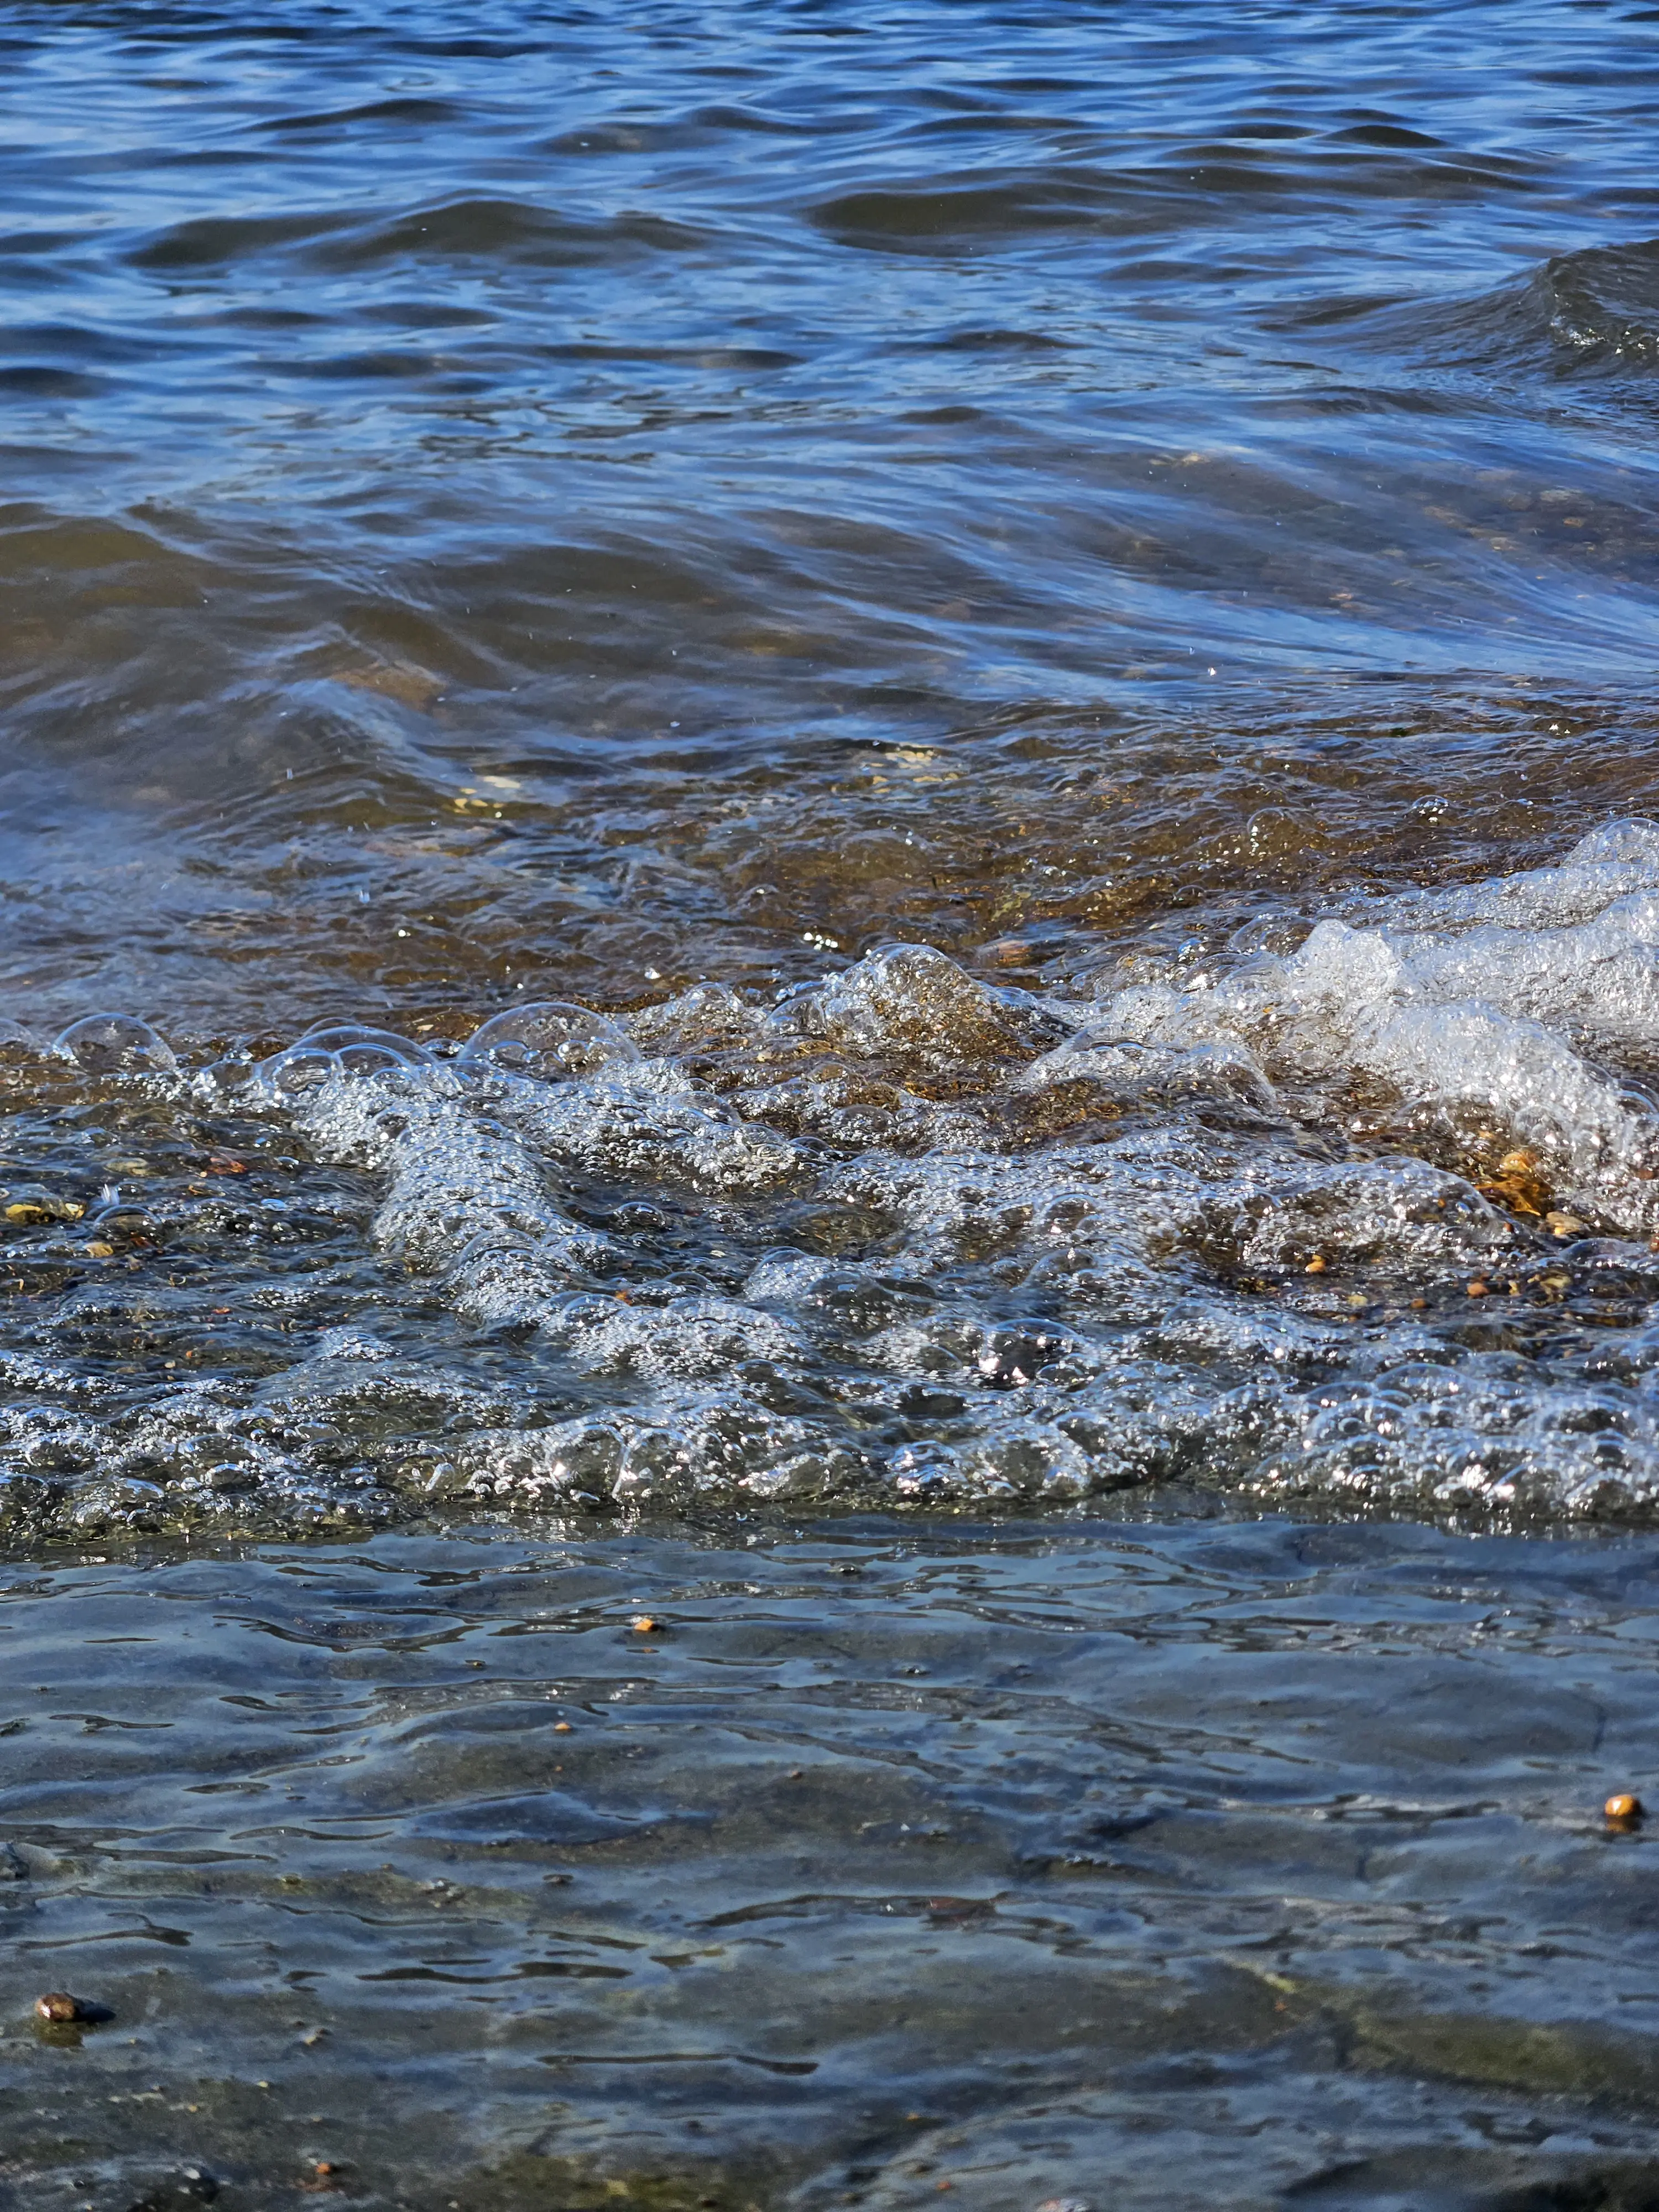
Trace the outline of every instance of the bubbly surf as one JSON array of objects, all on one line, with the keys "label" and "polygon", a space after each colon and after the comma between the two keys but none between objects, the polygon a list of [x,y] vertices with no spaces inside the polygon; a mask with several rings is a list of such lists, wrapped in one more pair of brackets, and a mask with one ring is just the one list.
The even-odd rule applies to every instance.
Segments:
[{"label": "bubbly surf", "polygon": [[[9,1182],[9,1516],[37,1528],[391,1517],[439,1502],[684,1510],[698,1501],[1029,1506],[1176,1480],[1251,1497],[1571,1516],[1646,1516],[1659,1496],[1653,1371],[1659,1364],[1659,1113],[1650,1043],[1659,999],[1659,826],[1627,819],[1589,834],[1552,865],[1484,882],[1370,899],[1337,915],[1261,916],[1212,953],[1105,964],[1085,994],[988,981],[930,946],[896,944],[771,997],[706,984],[628,1014],[526,997],[439,1049],[372,1025],[320,1024],[274,1054],[193,1064],[133,1017],[84,1018],[45,1050],[14,1036],[5,1079],[35,1099],[40,1138],[87,1148],[86,1165]],[[133,1158],[138,1122],[186,1164]],[[94,1357],[125,1332],[136,1352],[124,1376]]]}]

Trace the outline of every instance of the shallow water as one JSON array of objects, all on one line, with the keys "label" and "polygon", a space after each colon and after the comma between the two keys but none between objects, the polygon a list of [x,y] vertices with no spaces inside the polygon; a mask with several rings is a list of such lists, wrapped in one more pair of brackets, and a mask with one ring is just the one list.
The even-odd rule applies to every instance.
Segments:
[{"label": "shallow water", "polygon": [[[1606,1789],[1652,1766],[1659,1584],[1645,1540],[1457,1540],[1422,1528],[1210,1520],[1164,1517],[1046,1532],[868,1522],[603,1534],[558,1524],[11,1569],[0,1614],[11,1879],[0,1887],[0,2187],[19,2208],[304,2201],[423,2206],[917,2207],[940,2196],[991,2212],[1068,2195],[1115,2206],[1648,2207],[1658,2191],[1659,1992],[1653,1946],[1653,1841],[1601,1821]],[[84,2030],[34,2029],[26,2006],[43,1984],[97,2000],[112,2016]]]},{"label": "shallow water", "polygon": [[[15,11],[1,280],[9,302],[5,990],[7,1525],[21,1533],[396,1518],[410,1498],[1064,1499],[1151,1480],[1512,1515],[1645,1515],[1656,1482],[1650,1332],[1659,832],[1653,830],[1651,375],[1659,353],[1659,251],[1647,237],[1652,27],[1602,7],[1040,13],[994,6],[610,11]],[[453,1052],[504,1007],[551,1000],[625,1018],[570,1051]],[[317,1024],[372,1036],[280,1054]],[[143,1030],[58,1032],[114,1007]]]},{"label": "shallow water", "polygon": [[[1543,3],[1036,9],[1013,4],[386,8],[17,7],[6,15],[0,248],[0,687],[9,741],[0,769],[0,1544],[10,1561],[1,1796],[25,1927],[88,1970],[115,2020],[59,2045],[15,2029],[0,2198],[130,2206],[297,2187],[301,2151],[383,2199],[783,2205],[957,2191],[1020,2212],[1057,2193],[1383,2203],[1654,2201],[1641,1836],[1599,1830],[1606,1789],[1647,1786],[1640,1695],[1659,1464],[1659,485],[1651,450],[1659,322],[1654,9]],[[630,1712],[659,1675],[711,1733],[787,1763],[745,1810],[743,1756],[607,1735],[557,1791],[494,1644],[473,1681],[451,1645],[549,1619],[593,1642],[532,1705]],[[879,1774],[745,1670],[783,1616],[869,1746]],[[1229,1607],[1279,1621],[1286,1589],[1330,1620],[1261,1634],[1291,1670],[1264,1721]],[[293,2027],[276,1993],[350,1961],[398,1993]],[[295,1833],[246,1872],[242,1792],[291,1793],[346,1854]],[[1019,1815],[960,1746],[994,1708],[1037,1764]],[[659,1914],[673,1947],[759,1916],[718,1969],[642,1964]],[[177,1986],[129,1984],[105,1943],[151,1923]],[[1102,1642],[1150,1575],[1187,1626]],[[634,1674],[632,1605],[706,1625],[672,1637]],[[25,1932],[7,1956],[15,2023],[46,1968]],[[954,1670],[944,1704],[903,1671],[942,1638]],[[1074,2064],[1063,2031],[1074,1993],[1109,2054]],[[43,1723],[36,1672],[102,1721]],[[1285,1727],[1315,1746],[1281,1818]]]}]

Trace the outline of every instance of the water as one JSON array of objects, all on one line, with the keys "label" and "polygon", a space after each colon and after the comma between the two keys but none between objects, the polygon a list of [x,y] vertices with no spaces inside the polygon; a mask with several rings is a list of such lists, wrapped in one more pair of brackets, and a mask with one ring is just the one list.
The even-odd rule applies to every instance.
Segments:
[{"label": "water", "polygon": [[[1520,1],[1240,9],[13,9],[3,31],[0,1536],[16,1684],[76,1680],[108,1767],[36,1765],[49,1733],[12,1679],[13,2019],[48,1967],[115,2017],[84,2039],[0,2045],[0,2191],[124,2211],[210,2185],[274,2201],[312,2124],[276,1992],[313,1970],[508,1978],[332,2011],[324,2184],[420,2203],[1199,2197],[1644,2203],[1654,2062],[1633,1834],[1603,1835],[1606,1791],[1644,1784],[1639,1694],[1659,1498],[1659,366],[1653,10]],[[742,1780],[696,1746],[553,1791],[492,1654],[438,1702],[460,1735],[509,1712],[513,1750],[408,1765],[409,1698],[433,1694],[424,1626],[377,1642],[380,1607],[465,1589],[441,1641],[547,1617],[590,1632],[599,1674],[532,1679],[537,1714],[635,1682],[620,1604],[769,1638],[776,1591],[810,1644],[839,1632],[830,1558],[864,1566],[855,1636],[824,1662],[924,1826],[951,1830],[851,1881],[871,1777],[836,1739],[804,1792],[722,1829]],[[161,1633],[174,1618],[259,1621],[260,1789],[343,1730],[373,1800],[318,1799],[325,1827],[258,1848],[321,1917],[251,1936],[245,1807],[206,1820],[254,1711]],[[1157,1561],[1198,1608],[1182,1636],[1136,1644],[1167,1671],[1134,1757],[1174,1762],[1171,1856],[1101,1858],[1086,1830],[1101,1701],[1129,1662],[1097,1625]],[[1204,1577],[1277,1620],[1287,1587],[1366,1656],[1382,1702],[1356,1717],[1333,1646],[1297,1642],[1298,1835],[1336,1835],[1347,1857],[1292,1881],[1278,1814],[1285,1756]],[[1011,1695],[994,1623],[1002,1581],[1059,1642],[1013,1702],[1040,1768],[1020,1835],[952,1731]],[[690,1967],[621,1981],[556,2033],[556,1927],[696,1948],[723,1914],[767,1921],[691,1999]],[[758,1692],[675,1626],[641,1680],[696,1683],[700,1724],[747,1743]],[[129,1863],[197,1869],[157,1923],[174,1998],[125,1975]],[[1334,1948],[1240,1981],[1262,1897]],[[1058,1986],[1111,1989],[1115,2057],[1073,2066]],[[1464,1737],[1432,1753],[1389,1703],[1469,1695]],[[915,1644],[952,1638],[949,1711],[903,1674]],[[623,1850],[546,1905],[540,1852]],[[1452,1953],[1389,1916],[1472,1898]],[[772,1723],[804,1774],[823,1748],[795,1706]]]},{"label": "water", "polygon": [[[516,2206],[917,2207],[941,2195],[986,2212],[1085,2194],[1110,2205],[1364,2208],[1651,2205],[1659,2179],[1651,1839],[1601,1821],[1608,1778],[1652,1769],[1659,1588],[1650,1543],[1456,1540],[1425,1528],[1201,1522],[947,1532],[845,1519],[812,1531],[587,1534],[556,1526],[11,1570],[3,1619],[11,1879],[1,1887],[0,2181],[29,2207],[200,2203],[205,2173],[232,2203]],[[43,1979],[94,1996],[114,2016],[85,2030],[32,2029],[24,2006]]]}]

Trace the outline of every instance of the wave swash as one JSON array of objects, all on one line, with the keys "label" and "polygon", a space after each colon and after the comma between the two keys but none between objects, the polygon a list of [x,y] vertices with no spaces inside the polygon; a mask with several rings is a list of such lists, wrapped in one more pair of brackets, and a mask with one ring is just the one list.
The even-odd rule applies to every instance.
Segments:
[{"label": "wave swash", "polygon": [[1174,1480],[1243,1495],[1560,1516],[1643,1515],[1659,1496],[1659,825],[1626,820],[1585,837],[1553,867],[1369,902],[1342,918],[1252,924],[1215,960],[1121,960],[1083,997],[994,988],[927,946],[895,945],[769,1003],[710,984],[624,1016],[550,1001],[510,1006],[457,1049],[349,1024],[316,1028],[276,1054],[186,1065],[143,1022],[97,1016],[42,1048],[14,1025],[3,1054],[13,1115],[5,1195],[2,1526],[16,1536],[180,1525],[337,1527],[452,1501],[578,1510],[735,1502],[1023,1505]]}]

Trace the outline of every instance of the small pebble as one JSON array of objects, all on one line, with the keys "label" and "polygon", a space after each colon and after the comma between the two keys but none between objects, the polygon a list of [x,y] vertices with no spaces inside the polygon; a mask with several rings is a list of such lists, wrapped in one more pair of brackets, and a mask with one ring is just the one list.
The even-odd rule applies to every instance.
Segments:
[{"label": "small pebble", "polygon": [[1478,1279],[1470,1282],[1467,1286],[1468,1295],[1473,1297],[1486,1297],[1489,1291],[1489,1285],[1486,1281]]},{"label": "small pebble", "polygon": [[87,1211],[84,1203],[44,1195],[40,1198],[19,1200],[6,1205],[4,1211],[6,1220],[19,1225],[38,1225],[54,1220],[78,1221]]},{"label": "small pebble", "polygon": [[1633,1794],[1618,1793],[1608,1797],[1604,1805],[1604,1817],[1612,1821],[1631,1823],[1642,1820],[1644,1814],[1642,1801]]},{"label": "small pebble", "polygon": [[1304,1272],[1312,1274],[1322,1273],[1328,1270],[1328,1263],[1324,1255],[1316,1255],[1306,1263]]},{"label": "small pebble", "polygon": [[572,1724],[566,1721],[559,1721],[554,1724],[554,1733],[567,1733],[573,1732]]},{"label": "small pebble", "polygon": [[660,1632],[663,1624],[653,1616],[644,1614],[635,1618],[630,1624],[634,1632],[643,1634]]},{"label": "small pebble", "polygon": [[44,1994],[35,2001],[34,2012],[41,2021],[55,2024],[82,2023],[89,2017],[88,2008],[82,2001],[68,1992],[58,1991]]}]

